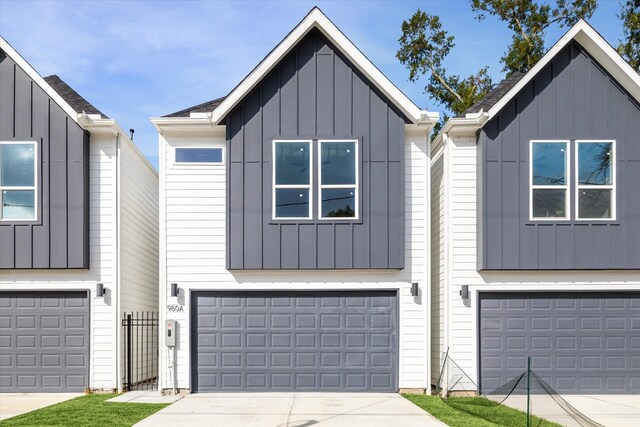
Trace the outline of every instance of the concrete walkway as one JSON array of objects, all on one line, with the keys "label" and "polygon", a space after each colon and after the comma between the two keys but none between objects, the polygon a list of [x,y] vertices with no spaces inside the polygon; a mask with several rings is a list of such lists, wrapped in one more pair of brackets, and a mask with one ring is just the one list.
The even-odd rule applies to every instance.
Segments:
[{"label": "concrete walkway", "polygon": [[0,420],[2,420],[25,413],[33,411],[48,406],[69,400],[76,397],[83,396],[83,393],[0,393]]},{"label": "concrete walkway", "polygon": [[168,395],[163,395],[158,391],[130,391],[108,400],[105,402],[116,403],[165,403],[170,404],[179,400],[184,396],[178,395],[174,396]]},{"label": "concrete walkway", "polygon": [[230,427],[252,426],[271,427],[386,427],[391,426],[414,427],[446,427],[443,423],[397,394],[333,393],[221,393],[217,394],[191,394],[135,425],[141,427],[212,425]]}]

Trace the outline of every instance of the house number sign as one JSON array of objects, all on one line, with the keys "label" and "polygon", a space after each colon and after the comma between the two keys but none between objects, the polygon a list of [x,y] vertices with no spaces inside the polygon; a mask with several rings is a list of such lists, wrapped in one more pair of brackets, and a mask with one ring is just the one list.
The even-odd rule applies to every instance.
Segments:
[{"label": "house number sign", "polygon": [[167,311],[172,312],[184,312],[184,307],[183,305],[175,304],[169,304],[171,305],[167,305]]}]

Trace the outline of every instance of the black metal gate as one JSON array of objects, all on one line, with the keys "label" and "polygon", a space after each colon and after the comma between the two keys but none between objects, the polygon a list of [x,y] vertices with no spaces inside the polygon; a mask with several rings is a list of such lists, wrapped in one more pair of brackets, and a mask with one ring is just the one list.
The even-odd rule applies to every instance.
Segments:
[{"label": "black metal gate", "polygon": [[159,324],[159,314],[152,312],[132,312],[123,314],[122,324],[123,352],[122,358],[124,369],[122,382],[124,390],[158,390]]}]

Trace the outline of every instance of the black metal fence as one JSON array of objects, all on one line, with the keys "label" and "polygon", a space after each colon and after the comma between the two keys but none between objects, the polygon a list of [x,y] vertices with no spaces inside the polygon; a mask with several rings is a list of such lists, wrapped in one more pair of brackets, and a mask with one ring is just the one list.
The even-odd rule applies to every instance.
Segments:
[{"label": "black metal fence", "polygon": [[123,352],[122,357],[124,369],[122,382],[124,390],[158,390],[159,324],[159,314],[152,312],[132,312],[123,314],[122,323]]}]

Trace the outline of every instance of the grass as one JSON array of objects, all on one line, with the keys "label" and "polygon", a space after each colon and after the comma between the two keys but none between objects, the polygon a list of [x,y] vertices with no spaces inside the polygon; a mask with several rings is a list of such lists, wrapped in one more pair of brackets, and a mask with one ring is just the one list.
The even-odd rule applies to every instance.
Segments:
[{"label": "grass", "polygon": [[[497,405],[493,402],[481,397],[469,397],[451,398],[444,400],[436,396],[418,395],[403,395],[410,401],[431,414],[451,427],[493,427],[497,426],[512,427],[519,427],[526,426],[526,413],[503,405]],[[537,417],[532,417],[531,427],[561,427],[560,425]]]},{"label": "grass", "polygon": [[130,403],[109,403],[105,401],[118,395],[116,394],[93,394],[80,397],[7,419],[0,422],[0,427],[27,426],[97,426],[110,426],[119,427],[130,426],[169,405],[164,404]]}]

